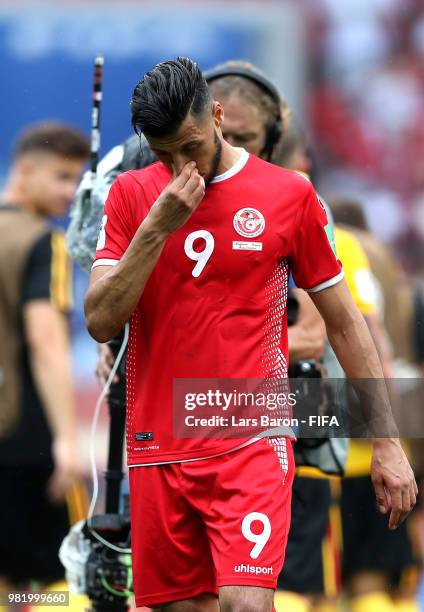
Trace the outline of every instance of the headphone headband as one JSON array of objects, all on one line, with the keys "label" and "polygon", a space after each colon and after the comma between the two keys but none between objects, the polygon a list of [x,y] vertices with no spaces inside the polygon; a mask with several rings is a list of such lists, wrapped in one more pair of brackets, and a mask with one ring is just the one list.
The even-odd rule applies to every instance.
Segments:
[{"label": "headphone headband", "polygon": [[266,91],[276,104],[277,108],[280,109],[280,95],[276,87],[264,76],[252,69],[240,67],[218,67],[205,71],[203,74],[208,84],[217,79],[227,76],[238,76],[246,78],[253,82]]},{"label": "headphone headband", "polygon": [[265,77],[254,70],[248,68],[227,66],[221,67],[216,67],[202,73],[209,86],[215,80],[228,76],[237,76],[245,78],[253,82],[268,94],[275,104],[276,109],[273,123],[267,130],[265,143],[261,155],[270,162],[273,151],[276,144],[280,139],[282,132],[282,119],[280,107],[281,97],[276,87]]}]

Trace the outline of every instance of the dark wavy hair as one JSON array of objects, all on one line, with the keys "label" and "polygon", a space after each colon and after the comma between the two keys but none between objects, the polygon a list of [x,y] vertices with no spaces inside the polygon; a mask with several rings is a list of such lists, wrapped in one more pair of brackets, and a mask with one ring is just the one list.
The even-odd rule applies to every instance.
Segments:
[{"label": "dark wavy hair", "polygon": [[137,134],[143,133],[148,136],[160,137],[174,133],[189,114],[200,118],[210,106],[212,101],[207,84],[197,64],[189,58],[180,57],[175,60],[166,61],[157,65],[143,77],[135,87],[131,102],[132,124]]}]

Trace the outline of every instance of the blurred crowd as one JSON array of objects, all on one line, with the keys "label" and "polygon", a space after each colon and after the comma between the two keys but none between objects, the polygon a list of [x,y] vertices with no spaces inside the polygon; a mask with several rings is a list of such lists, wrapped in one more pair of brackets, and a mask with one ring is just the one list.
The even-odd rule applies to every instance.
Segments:
[{"label": "blurred crowd", "polygon": [[424,161],[421,153],[424,145],[424,124],[422,120],[424,109],[424,3],[420,0],[303,0],[307,23],[309,86],[308,102],[311,124],[315,137],[315,149],[320,172],[320,186],[323,191],[335,195],[342,193],[358,197],[363,201],[368,221],[377,235],[393,245],[411,273],[422,273],[424,229]]}]

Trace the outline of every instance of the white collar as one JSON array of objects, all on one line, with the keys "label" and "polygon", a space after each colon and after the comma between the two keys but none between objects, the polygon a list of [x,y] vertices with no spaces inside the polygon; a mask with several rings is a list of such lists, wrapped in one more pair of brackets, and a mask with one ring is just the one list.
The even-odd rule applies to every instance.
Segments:
[{"label": "white collar", "polygon": [[228,179],[232,177],[242,170],[246,164],[249,157],[249,153],[245,149],[237,147],[236,149],[240,152],[240,156],[236,163],[228,170],[222,174],[216,176],[212,179],[211,184],[221,182]]}]

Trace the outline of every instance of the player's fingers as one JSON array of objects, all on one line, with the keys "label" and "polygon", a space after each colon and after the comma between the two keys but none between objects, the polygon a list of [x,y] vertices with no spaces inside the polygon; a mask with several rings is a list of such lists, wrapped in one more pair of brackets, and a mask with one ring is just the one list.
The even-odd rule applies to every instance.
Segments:
[{"label": "player's fingers", "polygon": [[383,483],[383,481],[379,479],[375,479],[373,482],[374,489],[376,497],[377,507],[380,513],[385,514],[389,511],[389,505]]},{"label": "player's fingers", "polygon": [[402,491],[397,488],[390,491],[391,507],[391,511],[389,519],[389,529],[396,529],[400,523],[404,514],[403,506]]},{"label": "player's fingers", "polygon": [[191,193],[184,195],[185,201],[189,209],[193,212],[203,198],[205,194],[205,189],[202,184],[199,183],[195,189]]},{"label": "player's fingers", "polygon": [[190,204],[192,207],[196,207],[201,201],[203,198],[205,194],[205,190],[204,186],[200,185],[195,189],[190,196]]},{"label": "player's fingers", "polygon": [[401,510],[399,518],[395,528],[399,527],[399,526],[406,518],[409,514],[413,507],[413,505],[412,501],[410,497],[410,493],[408,489],[404,489],[402,492],[402,510]]},{"label": "player's fingers", "polygon": [[185,165],[179,175],[176,176],[172,182],[173,188],[178,189],[182,189],[185,185],[189,179],[193,171],[196,167],[196,163],[192,161],[185,164]]},{"label": "player's fingers", "polygon": [[204,192],[205,188],[205,183],[204,178],[200,175],[196,169],[192,173],[189,180],[187,182],[184,187],[181,191],[181,195],[184,197],[188,197],[200,187]]},{"label": "player's fingers", "polygon": [[[112,368],[110,364],[106,362],[106,358],[100,358],[97,364],[95,372],[98,380],[101,386],[104,387],[110,375]],[[112,382],[116,385],[119,381],[119,376],[115,374]]]},{"label": "player's fingers", "polygon": [[[114,364],[115,360],[113,352],[110,347],[106,344],[98,344],[98,348],[99,356],[96,367],[96,376],[103,387],[111,371]],[[117,379],[114,379],[114,382],[117,382]]]},{"label": "player's fingers", "polygon": [[411,510],[415,507],[417,498],[417,496],[415,492],[415,488],[412,483],[408,491],[410,502]]}]

